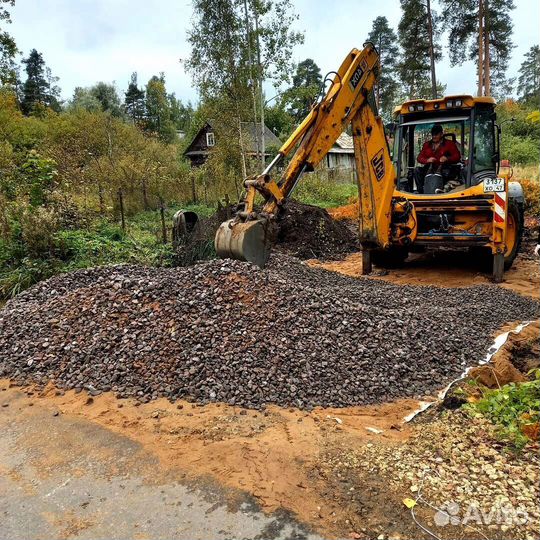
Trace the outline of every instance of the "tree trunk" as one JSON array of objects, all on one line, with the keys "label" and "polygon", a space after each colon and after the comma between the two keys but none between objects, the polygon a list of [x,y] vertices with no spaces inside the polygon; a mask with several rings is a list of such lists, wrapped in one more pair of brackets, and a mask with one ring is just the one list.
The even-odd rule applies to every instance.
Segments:
[{"label": "tree trunk", "polygon": [[[379,45],[378,49],[380,65],[380,72],[381,74],[383,68],[382,61],[383,54],[382,53],[382,37],[383,36],[379,35]],[[380,109],[380,83],[376,83],[376,99],[377,109]],[[379,79],[380,81],[380,77],[379,75]]]},{"label": "tree trunk", "polygon": [[477,95],[482,97],[483,93],[483,69],[484,65],[483,56],[483,47],[484,49],[483,40],[483,35],[484,31],[483,24],[483,1],[481,0],[479,2],[478,19],[479,29],[478,36],[478,82]]},{"label": "tree trunk", "polygon": [[484,0],[484,67],[484,72],[485,96],[491,96],[490,64],[490,38],[489,34],[490,30],[489,23],[489,5],[488,0]]},{"label": "tree trunk", "polygon": [[435,66],[435,55],[433,37],[433,24],[431,8],[431,0],[427,0],[428,31],[429,37],[430,66],[431,72],[432,99],[437,99],[437,86]]}]

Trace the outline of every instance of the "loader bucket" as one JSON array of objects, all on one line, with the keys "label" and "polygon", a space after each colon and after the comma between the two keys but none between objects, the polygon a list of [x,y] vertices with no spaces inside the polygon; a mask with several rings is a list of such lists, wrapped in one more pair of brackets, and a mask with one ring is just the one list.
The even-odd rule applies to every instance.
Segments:
[{"label": "loader bucket", "polygon": [[265,221],[261,220],[246,222],[236,222],[232,219],[222,223],[216,232],[215,241],[215,248],[218,256],[222,258],[230,258],[254,263],[260,267],[264,267],[270,255],[270,242],[267,233],[267,226]]}]

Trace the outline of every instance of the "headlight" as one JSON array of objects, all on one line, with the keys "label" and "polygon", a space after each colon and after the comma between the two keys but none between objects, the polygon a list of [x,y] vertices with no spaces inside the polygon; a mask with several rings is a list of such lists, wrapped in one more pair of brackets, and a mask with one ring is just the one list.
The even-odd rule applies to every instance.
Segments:
[{"label": "headlight", "polygon": [[422,104],[418,104],[420,105],[417,105],[416,109],[419,111],[423,111],[424,109],[424,105]]},{"label": "headlight", "polygon": [[409,112],[414,112],[415,110],[415,109],[414,105],[409,105],[408,110],[409,108]]},{"label": "headlight", "polygon": [[454,102],[451,100],[450,100],[446,102],[446,107],[448,108],[452,108],[454,106]]},{"label": "headlight", "polygon": [[455,100],[455,103],[454,103],[456,107],[460,107],[464,104],[463,103],[461,99],[457,100]]}]

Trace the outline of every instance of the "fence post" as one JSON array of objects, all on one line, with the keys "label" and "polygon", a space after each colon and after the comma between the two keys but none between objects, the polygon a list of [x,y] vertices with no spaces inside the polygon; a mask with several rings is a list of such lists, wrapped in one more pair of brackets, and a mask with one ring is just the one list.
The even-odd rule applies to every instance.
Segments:
[{"label": "fence post", "polygon": [[124,207],[124,202],[123,193],[121,188],[119,188],[118,191],[119,206],[121,219],[121,226],[123,231],[125,232],[126,230],[125,218]]},{"label": "fence post", "polygon": [[160,212],[162,231],[162,238],[163,244],[167,244],[167,232],[165,218],[165,208],[163,198],[159,197],[160,203]]},{"label": "fence post", "polygon": [[228,193],[226,193],[225,196],[225,204],[226,216],[227,220],[231,218],[230,201]]},{"label": "fence post", "polygon": [[193,171],[189,171],[191,172],[190,177],[191,175],[191,182],[192,200],[193,204],[197,204],[198,203],[197,196],[195,174]]}]

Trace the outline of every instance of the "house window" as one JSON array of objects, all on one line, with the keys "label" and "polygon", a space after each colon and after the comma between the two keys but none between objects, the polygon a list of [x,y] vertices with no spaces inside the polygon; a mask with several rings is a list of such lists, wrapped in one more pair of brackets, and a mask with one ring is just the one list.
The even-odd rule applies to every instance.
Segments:
[{"label": "house window", "polygon": [[214,146],[215,144],[215,140],[214,133],[212,132],[207,132],[206,134],[206,138],[207,146],[210,147]]}]

